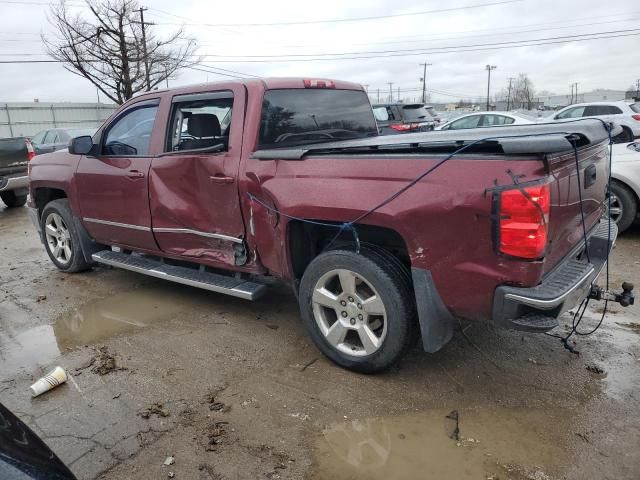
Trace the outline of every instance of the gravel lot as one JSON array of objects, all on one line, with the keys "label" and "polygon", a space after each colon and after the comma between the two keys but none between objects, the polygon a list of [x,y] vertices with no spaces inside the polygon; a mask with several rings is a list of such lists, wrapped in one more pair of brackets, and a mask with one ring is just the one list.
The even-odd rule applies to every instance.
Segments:
[{"label": "gravel lot", "polygon": [[[378,376],[363,376],[339,369],[321,356],[302,330],[294,297],[285,288],[276,288],[263,300],[253,303],[167,283],[125,271],[97,268],[85,274],[64,275],[49,262],[24,209],[0,210],[1,262],[0,274],[0,400],[40,434],[80,479],[160,479],[172,473],[179,479],[521,479],[636,479],[640,477],[640,318],[637,305],[626,310],[615,305],[597,334],[576,339],[580,355],[573,355],[552,337],[497,330],[479,324],[461,325],[451,343],[439,353],[429,355],[414,349],[397,368]],[[611,263],[612,286],[628,280],[640,285],[640,227],[620,238]],[[27,386],[57,364],[71,374],[70,382],[32,400]],[[597,324],[602,305],[592,307],[585,322],[590,326]],[[163,465],[170,455],[176,463]],[[456,415],[460,434],[455,435]]]}]

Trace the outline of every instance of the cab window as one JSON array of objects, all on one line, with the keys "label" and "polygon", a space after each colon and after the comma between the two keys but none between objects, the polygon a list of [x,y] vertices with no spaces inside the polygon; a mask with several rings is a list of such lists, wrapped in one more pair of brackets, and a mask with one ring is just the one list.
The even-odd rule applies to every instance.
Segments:
[{"label": "cab window", "polygon": [[452,122],[449,126],[449,129],[460,129],[477,128],[480,121],[482,117],[481,115],[472,115]]},{"label": "cab window", "polygon": [[109,156],[147,156],[149,153],[151,136],[157,111],[157,104],[148,104],[137,107],[134,107],[119,117],[108,129],[103,143],[102,154]]}]

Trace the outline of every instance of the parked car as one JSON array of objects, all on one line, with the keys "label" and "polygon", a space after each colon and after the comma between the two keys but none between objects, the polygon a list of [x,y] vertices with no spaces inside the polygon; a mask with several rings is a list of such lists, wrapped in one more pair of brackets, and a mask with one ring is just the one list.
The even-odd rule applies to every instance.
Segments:
[{"label": "parked car", "polygon": [[36,153],[37,154],[47,153],[62,149],[67,148],[70,140],[75,137],[91,135],[95,132],[96,128],[55,128],[39,132],[30,139]]},{"label": "parked car", "polygon": [[76,478],[48,446],[34,432],[9,410],[0,403],[0,479],[5,480],[72,480]]},{"label": "parked car", "polygon": [[636,138],[640,137],[640,103],[630,103],[623,101],[618,101],[614,102],[594,102],[570,105],[558,111],[551,116],[543,119],[543,121],[564,121],[578,118],[591,117],[601,118],[607,121],[613,121],[622,126],[623,131],[613,139],[617,143],[626,143],[631,142]]},{"label": "parked car", "polygon": [[437,128],[437,130],[452,130],[491,127],[510,125],[518,125],[531,124],[536,123],[531,119],[521,115],[505,112],[477,112],[458,117],[448,122]]},{"label": "parked car", "polygon": [[35,154],[30,141],[24,137],[8,138],[0,139],[0,197],[7,207],[11,208],[23,206],[27,200],[29,178],[28,177],[28,162],[32,159]]},{"label": "parked car", "polygon": [[413,104],[390,103],[388,104],[376,104],[372,106],[375,117],[377,123],[381,134],[384,135],[430,131],[434,129],[436,124],[434,116],[428,109],[433,107],[428,107],[421,103]]},{"label": "parked car", "polygon": [[434,126],[437,126],[443,123],[443,118],[441,113],[436,111],[436,109],[432,106],[425,105],[425,108],[427,111],[432,117],[434,121]]},{"label": "parked car", "polygon": [[640,203],[640,142],[627,144],[617,144],[613,146],[612,165],[612,190],[611,207],[610,212],[612,217],[616,222],[621,233],[626,230],[637,220]]},{"label": "parked car", "polygon": [[[30,213],[52,263],[63,272],[79,272],[99,263],[254,301],[269,289],[263,279],[268,275],[289,284],[298,298],[303,324],[318,348],[339,366],[362,372],[376,372],[395,364],[421,336],[424,350],[436,352],[452,338],[455,317],[531,332],[544,332],[558,326],[558,316],[586,298],[616,239],[616,225],[603,218],[608,173],[607,150],[608,133],[600,122],[591,119],[571,124],[570,129],[580,140],[578,173],[564,125],[524,125],[380,137],[367,96],[360,85],[339,81],[300,79],[241,79],[141,94],[122,105],[93,136],[74,138],[68,150],[38,156],[31,162]],[[422,181],[410,183],[460,146],[486,138],[513,134],[534,136],[496,140],[454,157]],[[132,136],[150,117],[154,119],[151,136]],[[581,177],[582,206],[571,178]],[[230,116],[230,126],[222,131],[219,118]],[[583,239],[582,213],[589,241]]]}]

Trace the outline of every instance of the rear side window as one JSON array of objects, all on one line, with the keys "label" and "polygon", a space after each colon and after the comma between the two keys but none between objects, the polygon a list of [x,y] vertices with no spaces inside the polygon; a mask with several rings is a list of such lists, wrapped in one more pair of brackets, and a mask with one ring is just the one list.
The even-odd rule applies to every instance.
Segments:
[{"label": "rear side window", "polygon": [[31,138],[31,143],[37,145],[41,144],[42,143],[46,133],[46,131],[41,131]]},{"label": "rear side window", "polygon": [[450,124],[449,129],[463,129],[474,128],[478,127],[479,122],[482,116],[480,115],[473,115],[468,117],[467,117],[454,121]]},{"label": "rear side window", "polygon": [[512,118],[501,115],[484,115],[483,120],[481,126],[486,127],[497,126],[508,125],[514,123],[514,119]]},{"label": "rear side window", "polygon": [[416,122],[431,120],[431,116],[425,107],[421,105],[406,105],[401,107],[403,115],[403,118],[405,121]]},{"label": "rear side window", "polygon": [[636,103],[632,104],[629,105],[630,109],[636,113],[640,113],[640,104]]},{"label": "rear side window", "polygon": [[389,121],[390,117],[386,107],[384,106],[380,106],[382,107],[374,107],[373,109],[374,115],[377,121]]},{"label": "rear side window", "polygon": [[259,148],[275,148],[376,136],[378,132],[374,116],[366,93],[362,91],[326,89],[278,89],[265,92],[262,111],[259,144]]},{"label": "rear side window", "polygon": [[577,107],[571,108],[561,113],[556,116],[557,119],[561,119],[578,118],[583,116],[585,109],[584,105],[580,107]]},{"label": "rear side window", "polygon": [[621,114],[622,110],[616,106],[610,105],[593,105],[585,107],[583,116],[593,116],[604,115]]},{"label": "rear side window", "polygon": [[199,95],[185,95],[182,102],[179,96],[174,99],[170,128],[170,134],[166,151],[180,151],[206,149],[211,149],[215,147],[216,151],[227,151],[233,104],[233,93],[228,91]]},{"label": "rear side window", "polygon": [[56,134],[57,133],[53,130],[51,130],[46,133],[43,143],[46,144],[50,144],[55,142]]}]

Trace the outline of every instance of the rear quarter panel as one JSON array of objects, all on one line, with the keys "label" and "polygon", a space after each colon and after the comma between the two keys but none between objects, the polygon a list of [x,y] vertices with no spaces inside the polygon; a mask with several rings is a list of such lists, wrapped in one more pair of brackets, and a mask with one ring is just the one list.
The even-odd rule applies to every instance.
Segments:
[{"label": "rear quarter panel", "polygon": [[[499,284],[534,285],[540,281],[544,262],[524,262],[503,257],[496,253],[493,240],[492,201],[491,189],[497,186],[513,185],[513,181],[507,170],[511,169],[524,182],[545,177],[544,165],[540,158],[522,158],[507,161],[501,156],[461,155],[446,163],[395,200],[367,217],[362,223],[390,228],[399,233],[406,243],[413,266],[430,270],[445,304],[457,315],[473,318],[489,318],[494,289]],[[405,155],[308,157],[301,161],[261,161],[249,159],[247,164],[248,190],[288,215],[324,221],[350,221],[378,204],[436,163],[442,156]],[[254,236],[263,263],[273,274],[289,277],[286,243],[287,218],[276,215],[244,197],[245,213],[251,223],[250,234]]]}]

